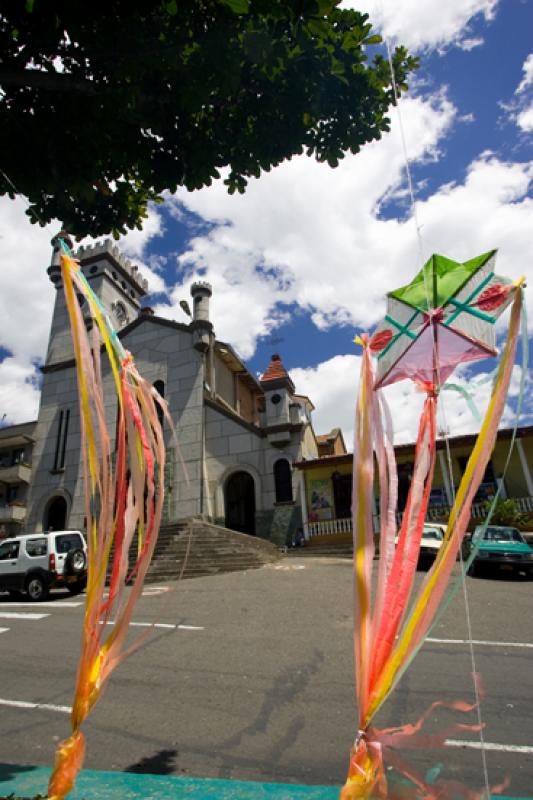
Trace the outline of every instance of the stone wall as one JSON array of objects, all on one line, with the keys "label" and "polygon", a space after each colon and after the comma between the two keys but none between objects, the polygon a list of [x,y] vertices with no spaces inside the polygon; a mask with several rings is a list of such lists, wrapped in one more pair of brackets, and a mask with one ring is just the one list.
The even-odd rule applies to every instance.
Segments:
[{"label": "stone wall", "polygon": [[287,544],[289,535],[296,532],[298,528],[302,526],[302,518],[300,506],[293,504],[276,505],[273,509],[264,511],[256,512],[256,534],[261,538],[269,540],[274,544],[281,547]]}]

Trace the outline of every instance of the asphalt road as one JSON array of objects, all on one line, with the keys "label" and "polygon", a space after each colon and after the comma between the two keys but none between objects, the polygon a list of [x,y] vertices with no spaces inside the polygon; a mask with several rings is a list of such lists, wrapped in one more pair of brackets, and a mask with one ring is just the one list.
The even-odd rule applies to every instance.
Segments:
[{"label": "asphalt road", "polygon": [[[86,768],[306,784],[341,784],[345,777],[349,747],[356,731],[352,664],[351,562],[311,558],[299,559],[296,555],[279,564],[253,571],[189,580],[157,588],[147,587],[133,620],[169,626],[156,628],[145,645],[118,668],[84,728],[88,742]],[[69,734],[68,708],[71,704],[83,612],[82,599],[57,593],[48,604],[13,603],[7,596],[0,596],[0,618],[2,658],[0,762],[51,766],[56,743]],[[533,581],[504,578],[467,578],[469,608],[475,651],[477,670],[482,674],[486,695],[482,708],[490,781],[498,784],[507,773],[513,781],[506,794],[516,797],[533,797]],[[375,722],[379,727],[414,722],[435,699],[472,701],[472,669],[463,596],[459,592],[440,621],[398,687]],[[464,731],[457,738],[473,744],[408,753],[408,761],[423,770],[441,762],[445,774],[477,787],[484,784],[477,733]],[[446,710],[433,714],[434,731],[462,718]],[[147,628],[134,627],[136,635]]]}]

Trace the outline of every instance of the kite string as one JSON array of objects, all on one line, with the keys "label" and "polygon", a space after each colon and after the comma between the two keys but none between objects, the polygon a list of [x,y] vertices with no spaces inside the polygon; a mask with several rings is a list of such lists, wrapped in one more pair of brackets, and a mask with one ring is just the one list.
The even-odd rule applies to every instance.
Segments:
[{"label": "kite string", "polygon": [[[423,275],[424,287],[428,309],[434,308],[426,275],[423,242],[418,214],[418,208],[413,185],[411,170],[402,116],[398,103],[399,97],[394,72],[391,50],[388,39],[385,35],[384,38],[389,66],[402,147],[413,218],[415,224],[418,247],[418,253]],[[477,673],[476,659],[473,641],[472,628],[468,591],[465,578],[463,582],[463,594],[465,609],[465,618],[466,622],[477,716],[479,725],[479,736],[483,775],[488,799],[491,794],[486,753],[479,689],[475,677]],[[453,469],[445,408],[441,397],[439,407],[443,421],[443,436],[446,452],[446,462],[448,483],[452,497],[452,508],[455,504],[455,488],[453,478]],[[433,337],[434,362],[436,366],[437,391],[441,384],[440,367],[438,360],[436,337]],[[463,569],[462,553],[460,548],[461,569]],[[430,324],[435,325],[434,321],[431,317]]]},{"label": "kite string", "polygon": [[[416,228],[420,263],[424,265],[424,252],[423,241],[421,233],[421,228],[418,217],[417,203],[414,190],[404,128],[403,122],[398,103],[399,97],[395,77],[391,51],[388,39],[384,36],[383,38],[385,43],[391,78],[396,111],[398,120],[403,153],[411,205]],[[426,276],[424,270],[424,283],[426,283]]]}]

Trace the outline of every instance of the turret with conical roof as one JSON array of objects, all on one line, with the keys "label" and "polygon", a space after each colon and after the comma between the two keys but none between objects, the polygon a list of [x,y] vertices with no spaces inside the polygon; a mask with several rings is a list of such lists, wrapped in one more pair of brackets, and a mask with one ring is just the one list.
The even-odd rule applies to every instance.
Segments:
[{"label": "turret with conical roof", "polygon": [[274,354],[265,372],[259,380],[265,394],[266,426],[268,430],[268,437],[272,444],[281,445],[286,443],[290,438],[290,412],[291,400],[295,391],[294,385],[283,363],[279,354]]}]

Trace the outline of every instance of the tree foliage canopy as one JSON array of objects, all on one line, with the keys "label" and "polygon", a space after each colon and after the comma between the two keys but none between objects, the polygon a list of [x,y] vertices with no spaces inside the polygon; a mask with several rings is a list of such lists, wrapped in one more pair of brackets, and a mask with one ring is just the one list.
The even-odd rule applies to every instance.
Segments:
[{"label": "tree foliage canopy", "polygon": [[[248,179],[302,152],[334,167],[347,151],[354,153],[389,129],[387,110],[394,101],[389,64],[378,50],[369,62],[366,51],[378,42],[364,13],[336,8],[339,0],[95,0],[3,0],[0,12],[0,163],[5,176],[0,172],[0,194],[24,194],[42,224],[57,217],[75,236],[94,235],[140,227],[149,202],[182,185],[191,191],[210,184],[226,167],[228,192],[244,191]],[[398,92],[406,90],[406,77],[417,63],[402,46],[392,55]]]}]

